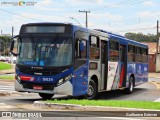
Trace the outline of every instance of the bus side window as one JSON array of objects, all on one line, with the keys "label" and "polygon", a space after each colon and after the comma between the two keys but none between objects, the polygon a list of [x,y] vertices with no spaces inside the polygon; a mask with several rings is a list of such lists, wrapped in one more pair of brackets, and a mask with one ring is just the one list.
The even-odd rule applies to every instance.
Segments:
[{"label": "bus side window", "polygon": [[109,56],[110,61],[118,61],[119,59],[119,43],[116,41],[110,41],[109,48],[110,49]]},{"label": "bus side window", "polygon": [[142,48],[142,61],[143,63],[147,63],[148,61],[148,49],[144,48]]},{"label": "bus side window", "polygon": [[100,55],[99,41],[98,37],[92,36],[90,36],[90,59],[99,59]]},{"label": "bus side window", "polygon": [[128,45],[128,61],[131,62],[135,62],[135,46],[131,45]]},{"label": "bus side window", "polygon": [[142,62],[142,49],[140,47],[136,47],[136,62]]}]

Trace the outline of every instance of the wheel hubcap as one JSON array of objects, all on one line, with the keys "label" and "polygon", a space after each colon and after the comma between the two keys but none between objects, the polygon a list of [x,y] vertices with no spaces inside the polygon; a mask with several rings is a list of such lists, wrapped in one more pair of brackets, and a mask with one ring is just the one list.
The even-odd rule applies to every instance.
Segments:
[{"label": "wheel hubcap", "polygon": [[90,85],[89,84],[88,95],[91,96],[92,96],[94,92],[94,90],[92,86]]},{"label": "wheel hubcap", "polygon": [[130,85],[130,91],[134,90],[133,89],[133,80],[131,78]]}]

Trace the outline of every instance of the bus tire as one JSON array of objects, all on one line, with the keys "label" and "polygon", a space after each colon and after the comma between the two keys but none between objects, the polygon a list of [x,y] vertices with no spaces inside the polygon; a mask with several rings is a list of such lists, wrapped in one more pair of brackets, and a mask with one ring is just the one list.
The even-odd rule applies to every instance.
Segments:
[{"label": "bus tire", "polygon": [[125,89],[125,93],[130,94],[133,92],[134,84],[134,78],[132,77],[130,77],[129,82],[129,87]]},{"label": "bus tire", "polygon": [[97,92],[98,94],[97,89],[95,82],[92,80],[91,80],[88,87],[87,99],[91,100],[96,98],[97,96]]},{"label": "bus tire", "polygon": [[43,93],[39,93],[39,96],[44,99],[47,100],[45,99],[50,99],[55,95],[53,94],[49,94]]}]

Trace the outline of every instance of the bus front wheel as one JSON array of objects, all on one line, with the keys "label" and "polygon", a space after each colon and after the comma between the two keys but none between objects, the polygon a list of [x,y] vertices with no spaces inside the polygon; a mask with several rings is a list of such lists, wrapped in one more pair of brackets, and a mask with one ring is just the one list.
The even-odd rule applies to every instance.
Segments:
[{"label": "bus front wheel", "polygon": [[129,82],[129,87],[125,89],[125,93],[130,94],[133,92],[134,84],[134,78],[132,77],[130,77]]},{"label": "bus front wheel", "polygon": [[51,94],[39,93],[39,96],[44,99],[46,100],[47,99],[51,99],[54,95],[55,94]]},{"label": "bus front wheel", "polygon": [[96,98],[97,94],[97,90],[96,83],[92,80],[91,80],[88,87],[87,99],[91,100],[92,99]]}]

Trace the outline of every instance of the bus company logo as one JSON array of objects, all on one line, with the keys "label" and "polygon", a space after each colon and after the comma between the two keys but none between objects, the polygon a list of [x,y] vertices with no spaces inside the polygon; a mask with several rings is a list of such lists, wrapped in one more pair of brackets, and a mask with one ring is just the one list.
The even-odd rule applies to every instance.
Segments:
[{"label": "bus company logo", "polygon": [[141,70],[141,65],[139,65],[139,70]]},{"label": "bus company logo", "polygon": [[109,67],[109,71],[114,70],[115,70],[115,68],[110,66]]},{"label": "bus company logo", "polygon": [[147,71],[148,70],[147,67],[144,67],[144,71]]},{"label": "bus company logo", "polygon": [[30,80],[31,82],[35,81],[35,78],[33,76]]},{"label": "bus company logo", "polygon": [[5,1],[1,2],[1,7],[2,5],[5,6],[33,6],[37,4],[37,2],[32,1],[30,1],[26,2],[28,1],[18,0],[20,1],[17,0],[17,2],[7,1]]},{"label": "bus company logo", "polygon": [[37,79],[38,83],[41,79],[39,76]]}]

